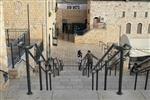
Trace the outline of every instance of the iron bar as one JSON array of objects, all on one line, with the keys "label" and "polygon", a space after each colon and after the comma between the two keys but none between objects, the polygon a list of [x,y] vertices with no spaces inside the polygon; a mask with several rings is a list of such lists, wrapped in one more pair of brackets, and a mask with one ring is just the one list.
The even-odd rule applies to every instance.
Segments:
[{"label": "iron bar", "polygon": [[105,61],[105,71],[104,84],[104,90],[107,90],[107,78],[108,70],[107,65],[108,67],[108,63],[109,62]]},{"label": "iron bar", "polygon": [[29,4],[27,4],[27,12],[28,24],[28,43],[30,46],[30,16],[29,13],[30,15],[29,10]]},{"label": "iron bar", "polygon": [[26,61],[26,65],[27,79],[27,84],[28,90],[27,94],[30,95],[32,94],[31,90],[31,86],[30,73],[29,60],[28,50],[29,49],[25,48]]},{"label": "iron bar", "polygon": [[98,90],[98,72],[100,71],[96,70],[96,90]]},{"label": "iron bar", "polygon": [[38,64],[39,62],[39,78],[40,86],[40,90],[42,90],[43,89],[42,84],[42,77],[41,66],[41,62],[39,60]]},{"label": "iron bar", "polygon": [[14,62],[14,57],[13,48],[13,44],[11,42],[11,55],[12,67],[13,69],[15,67]]},{"label": "iron bar", "polygon": [[46,69],[45,73],[46,81],[46,90],[48,90],[48,75],[47,66],[45,66],[45,71]]},{"label": "iron bar", "polygon": [[49,73],[49,82],[50,90],[52,90],[52,82],[51,77],[51,73]]},{"label": "iron bar", "polygon": [[144,88],[146,91],[147,87],[148,80],[149,74],[149,69],[146,74],[146,75],[145,88]]},{"label": "iron bar", "polygon": [[137,82],[138,73],[136,72],[135,80],[134,89],[135,90],[136,90]]},{"label": "iron bar", "polygon": [[122,84],[123,70],[124,61],[123,58],[123,48],[121,47],[119,47],[120,53],[120,67],[119,71],[120,69],[119,76],[119,83],[118,90],[117,94],[120,95],[122,94]]},{"label": "iron bar", "polygon": [[94,73],[92,73],[92,90],[94,90]]}]

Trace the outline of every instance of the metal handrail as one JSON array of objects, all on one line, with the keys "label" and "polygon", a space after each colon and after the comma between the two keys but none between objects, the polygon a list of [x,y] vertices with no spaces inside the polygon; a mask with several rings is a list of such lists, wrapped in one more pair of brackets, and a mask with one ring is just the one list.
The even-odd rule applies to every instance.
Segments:
[{"label": "metal handrail", "polygon": [[150,57],[146,59],[137,65],[138,66],[140,66],[150,61]]},{"label": "metal handrail", "polygon": [[3,70],[0,70],[0,72],[2,72],[6,74],[7,74],[9,73]]},{"label": "metal handrail", "polygon": [[114,47],[116,45],[112,44],[111,46],[107,51],[101,58],[101,59],[98,60],[98,61],[92,70],[93,72],[97,67],[103,60],[109,53]]},{"label": "metal handrail", "polygon": [[[53,62],[53,71],[52,72],[54,77],[55,77],[55,73],[54,70],[56,69],[58,71],[58,75],[59,77],[59,73],[62,69],[63,71],[63,64],[62,67],[59,61],[63,62],[61,61],[63,60],[61,60],[56,57],[57,58],[51,58]],[[56,63],[55,61],[56,59]]]},{"label": "metal handrail", "polygon": [[[142,62],[136,65],[133,65],[134,66],[133,71],[134,73],[137,73],[145,69],[147,69],[147,67],[143,68],[140,69],[140,66],[142,66],[144,64],[150,61],[150,58],[148,58],[142,61]],[[139,67],[139,68],[138,68]]]},{"label": "metal handrail", "polygon": [[148,62],[149,61],[150,61],[149,57],[148,59],[147,59],[143,61],[137,65],[136,64],[135,71],[133,72],[138,73],[143,72],[141,71],[146,70],[150,68],[150,65],[148,65],[148,66],[144,68],[138,69],[137,66],[140,66]]},{"label": "metal handrail", "polygon": [[[146,73],[145,88],[144,86],[145,91],[147,89],[148,77],[149,77],[150,65],[148,65],[148,66],[139,70],[135,68],[135,72],[134,70],[135,74],[135,79],[134,86],[134,90],[136,90],[137,82],[138,74],[141,73]],[[142,66],[140,65],[147,63],[145,62],[149,61],[149,58],[145,60],[144,61],[137,65],[135,66]]]}]

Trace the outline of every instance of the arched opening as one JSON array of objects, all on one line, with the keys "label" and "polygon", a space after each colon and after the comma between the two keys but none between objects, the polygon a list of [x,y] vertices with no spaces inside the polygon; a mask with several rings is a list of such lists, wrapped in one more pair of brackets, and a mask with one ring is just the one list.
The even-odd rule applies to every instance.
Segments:
[{"label": "arched opening", "polygon": [[150,23],[148,26],[148,32],[150,35]]},{"label": "arched opening", "polygon": [[126,33],[129,34],[131,33],[131,23],[127,23],[126,26]]},{"label": "arched opening", "polygon": [[138,34],[142,34],[142,23],[139,23],[137,27],[137,32]]}]

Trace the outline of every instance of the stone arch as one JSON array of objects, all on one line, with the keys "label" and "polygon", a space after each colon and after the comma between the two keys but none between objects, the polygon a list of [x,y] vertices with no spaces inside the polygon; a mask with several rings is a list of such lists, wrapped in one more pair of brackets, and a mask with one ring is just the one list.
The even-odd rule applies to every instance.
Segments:
[{"label": "stone arch", "polygon": [[129,34],[131,33],[131,23],[127,23],[126,26],[126,33]]},{"label": "stone arch", "polygon": [[142,34],[142,23],[139,23],[137,27],[137,32],[138,34]]}]

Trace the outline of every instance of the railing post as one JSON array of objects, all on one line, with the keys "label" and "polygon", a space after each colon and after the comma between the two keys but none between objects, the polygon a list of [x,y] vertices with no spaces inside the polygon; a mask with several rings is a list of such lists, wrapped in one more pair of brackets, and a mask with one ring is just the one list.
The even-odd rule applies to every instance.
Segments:
[{"label": "railing post", "polygon": [[107,90],[107,80],[108,68],[107,69],[108,64],[106,60],[105,62],[105,71],[104,84],[104,90]]},{"label": "railing post", "polygon": [[109,70],[109,74],[111,77],[111,67]]},{"label": "railing post", "polygon": [[40,86],[40,90],[44,89],[42,87],[42,77],[41,66],[41,62],[39,60],[39,78]]},{"label": "railing post", "polygon": [[123,67],[124,63],[123,58],[123,48],[121,47],[119,47],[120,53],[120,66],[119,79],[119,83],[118,90],[117,94],[120,95],[122,94],[122,83],[123,71]]},{"label": "railing post", "polygon": [[94,73],[92,71],[92,90],[94,90]]},{"label": "railing post", "polygon": [[96,90],[98,90],[98,70],[96,70]]},{"label": "railing post", "polygon": [[[18,49],[19,59],[21,58],[20,47],[18,45]],[[17,42],[19,45],[19,39],[18,37],[18,42]]]},{"label": "railing post", "polygon": [[115,73],[114,73],[116,77],[117,70],[117,66],[115,66]]},{"label": "railing post", "polygon": [[148,79],[149,75],[149,71],[148,69],[146,76],[145,87],[144,89],[146,90],[147,88]]},{"label": "railing post", "polygon": [[7,34],[7,45],[9,46],[10,43],[9,38],[9,29],[6,30]]},{"label": "railing post", "polygon": [[49,82],[50,90],[52,90],[52,82],[51,77],[51,73],[49,73]]},{"label": "railing post", "polygon": [[88,68],[87,72],[89,73],[87,73],[88,75],[89,78],[90,70],[90,65],[89,62],[87,66]]},{"label": "railing post", "polygon": [[23,37],[25,38],[23,39],[24,41],[23,40],[25,46],[26,44],[26,32]]},{"label": "railing post", "polygon": [[61,69],[57,68],[58,73],[58,77],[60,74],[60,70]]},{"label": "railing post", "polygon": [[27,48],[25,48],[26,62],[26,66],[27,78],[27,82],[28,90],[27,94],[30,95],[32,94],[31,90],[31,86],[30,73],[29,61],[29,57]]},{"label": "railing post", "polygon": [[134,90],[136,90],[137,82],[138,72],[136,72],[135,81],[134,86]]},{"label": "railing post", "polygon": [[53,60],[53,77],[55,77],[55,68],[54,65],[55,67],[54,59]]},{"label": "railing post", "polygon": [[13,44],[11,42],[11,58],[12,64],[12,68],[14,68],[14,59],[13,48]]},{"label": "railing post", "polygon": [[45,71],[46,83],[46,90],[48,90],[48,76],[47,65],[45,65]]},{"label": "railing post", "polygon": [[30,45],[30,16],[29,13],[30,15],[29,8],[29,4],[27,4],[27,12],[28,24],[28,45]]}]

